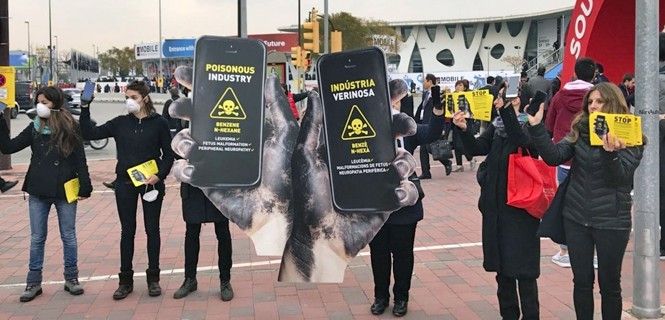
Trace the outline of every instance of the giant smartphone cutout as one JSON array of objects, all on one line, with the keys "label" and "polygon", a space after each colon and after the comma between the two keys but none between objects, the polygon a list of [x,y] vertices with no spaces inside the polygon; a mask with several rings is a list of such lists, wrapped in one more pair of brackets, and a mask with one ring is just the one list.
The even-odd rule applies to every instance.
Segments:
[{"label": "giant smartphone cutout", "polygon": [[191,183],[199,187],[248,187],[257,185],[261,179],[264,113],[264,92],[266,60],[266,50],[264,44],[257,40],[208,36],[197,39],[195,52],[193,88],[193,115],[191,123],[191,135],[198,145],[188,160],[196,167]]},{"label": "giant smartphone cutout", "polygon": [[392,118],[384,53],[378,47],[325,55],[318,60],[318,78],[324,111],[324,126],[334,208],[340,212],[384,212],[399,209],[394,191],[400,181],[391,164],[395,157],[395,140],[392,133]]}]

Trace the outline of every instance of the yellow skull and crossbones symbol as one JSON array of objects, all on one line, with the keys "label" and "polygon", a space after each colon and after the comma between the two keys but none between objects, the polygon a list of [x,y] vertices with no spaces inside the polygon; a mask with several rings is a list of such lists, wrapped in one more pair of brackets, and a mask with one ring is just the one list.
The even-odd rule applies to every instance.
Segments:
[{"label": "yellow skull and crossbones symbol", "polygon": [[355,136],[353,135],[359,136],[362,134],[367,135],[369,132],[365,130],[362,130],[368,127],[368,125],[358,118],[356,118],[351,121],[351,125],[347,126],[351,131],[347,132],[349,136]]},{"label": "yellow skull and crossbones symbol", "polygon": [[224,114],[225,115],[230,115],[239,116],[239,113],[234,111],[239,109],[239,106],[235,104],[236,103],[232,100],[225,100],[222,104],[222,111],[218,111],[219,116],[220,115]]}]

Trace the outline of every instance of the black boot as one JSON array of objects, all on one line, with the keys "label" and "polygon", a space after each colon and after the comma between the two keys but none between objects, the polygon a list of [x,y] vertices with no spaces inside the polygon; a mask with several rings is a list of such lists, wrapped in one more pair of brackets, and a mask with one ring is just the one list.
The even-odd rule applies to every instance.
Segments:
[{"label": "black boot", "polygon": [[148,292],[149,296],[153,297],[160,296],[161,294],[161,288],[159,284],[160,277],[159,279],[159,277],[160,269],[147,269],[146,272],[148,288]]},{"label": "black boot", "polygon": [[400,317],[405,316],[408,310],[408,302],[404,300],[397,300],[395,301],[394,302],[394,306],[392,310],[393,315],[397,317]]},{"label": "black boot", "polygon": [[232,300],[234,296],[234,292],[231,285],[229,280],[221,280],[220,290],[221,292],[221,300],[224,301],[228,301]]},{"label": "black boot", "polygon": [[126,298],[133,290],[133,271],[125,271],[119,273],[119,285],[118,289],[114,292],[113,297],[114,300],[120,300]]},{"label": "black boot", "polygon": [[197,290],[197,282],[196,278],[185,278],[185,279],[183,283],[179,289],[174,293],[173,298],[176,299],[180,299],[186,297],[188,294]]},{"label": "black boot", "polygon": [[0,192],[4,193],[5,192],[9,190],[18,184],[18,181],[8,181],[2,180],[0,183]]},{"label": "black boot", "polygon": [[371,305],[370,310],[373,315],[379,315],[383,314],[385,310],[388,306],[389,302],[387,298],[375,298],[375,302]]}]

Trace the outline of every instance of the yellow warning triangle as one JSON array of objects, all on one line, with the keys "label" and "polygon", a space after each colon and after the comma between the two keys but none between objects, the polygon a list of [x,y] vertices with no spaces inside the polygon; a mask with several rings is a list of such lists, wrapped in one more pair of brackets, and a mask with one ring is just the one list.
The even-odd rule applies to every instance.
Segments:
[{"label": "yellow warning triangle", "polygon": [[376,133],[372,126],[357,105],[353,105],[351,109],[343,130],[342,133],[342,140],[347,140],[366,139],[375,137]]},{"label": "yellow warning triangle", "polygon": [[209,116],[214,119],[221,119],[242,120],[246,119],[246,114],[235,93],[231,87],[228,87],[224,92],[218,101],[213,108]]}]

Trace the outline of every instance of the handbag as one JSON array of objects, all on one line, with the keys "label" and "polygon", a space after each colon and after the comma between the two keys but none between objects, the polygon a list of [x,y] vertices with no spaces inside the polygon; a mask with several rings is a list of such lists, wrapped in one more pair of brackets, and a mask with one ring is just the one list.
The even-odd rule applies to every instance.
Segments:
[{"label": "handbag", "polygon": [[452,149],[452,145],[448,138],[450,129],[446,134],[442,136],[442,138],[433,142],[428,145],[428,150],[432,156],[434,160],[440,161],[445,160],[451,159],[453,156]]},{"label": "handbag", "polygon": [[556,192],[556,172],[554,167],[550,167],[542,160],[534,158],[527,154],[522,154],[522,148],[518,148],[517,153],[509,154],[508,169],[507,198],[507,205],[523,209],[532,216],[536,218],[541,219],[549,206]]},{"label": "handbag", "polygon": [[569,183],[570,174],[559,186],[554,198],[552,201],[550,206],[544,215],[537,231],[537,235],[540,237],[547,237],[557,244],[566,245],[566,238],[563,224],[564,221],[563,212],[565,197]]}]

